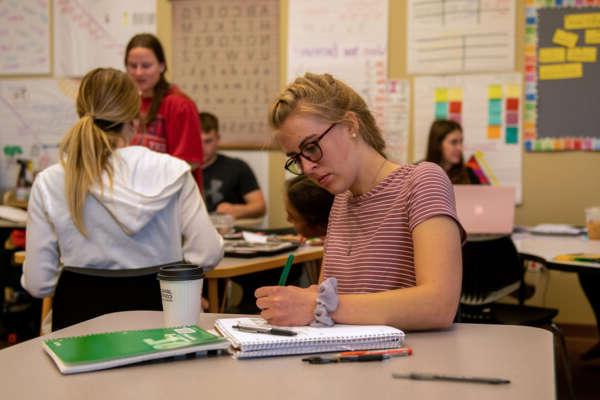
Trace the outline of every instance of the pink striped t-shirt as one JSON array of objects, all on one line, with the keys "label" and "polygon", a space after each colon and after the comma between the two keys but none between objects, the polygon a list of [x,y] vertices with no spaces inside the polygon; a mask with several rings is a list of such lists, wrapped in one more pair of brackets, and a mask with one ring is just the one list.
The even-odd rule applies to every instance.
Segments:
[{"label": "pink striped t-shirt", "polygon": [[459,227],[463,240],[465,233],[457,219],[453,189],[446,173],[437,165],[427,161],[416,165],[404,165],[395,170],[369,192],[355,197],[349,191],[336,196],[330,215],[323,263],[324,278],[336,277],[338,281],[338,293],[367,293],[416,286],[414,265],[412,232],[418,224],[435,216],[445,215],[455,220]]}]

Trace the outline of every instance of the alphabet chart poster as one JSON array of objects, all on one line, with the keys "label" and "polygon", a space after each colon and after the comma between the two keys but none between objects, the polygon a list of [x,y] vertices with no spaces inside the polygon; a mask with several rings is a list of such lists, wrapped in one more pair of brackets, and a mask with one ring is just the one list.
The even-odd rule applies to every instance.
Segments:
[{"label": "alphabet chart poster", "polygon": [[271,103],[279,91],[279,2],[275,0],[207,0],[203,1],[173,1],[173,80],[196,101],[199,110],[214,113],[220,120],[221,145],[230,148],[263,149],[271,146],[271,131],[268,125],[268,111]]}]

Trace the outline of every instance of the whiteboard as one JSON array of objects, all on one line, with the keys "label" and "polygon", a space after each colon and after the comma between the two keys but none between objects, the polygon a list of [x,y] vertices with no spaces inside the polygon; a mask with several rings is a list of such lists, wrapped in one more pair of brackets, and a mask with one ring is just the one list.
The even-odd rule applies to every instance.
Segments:
[{"label": "whiteboard", "polygon": [[1,0],[0,5],[0,74],[8,75],[27,74],[50,74],[50,43],[49,0]]},{"label": "whiteboard", "polygon": [[54,72],[56,76],[83,76],[91,69],[99,67],[110,67],[122,70],[124,66],[124,54],[126,45],[134,34],[145,32],[156,33],[156,2],[152,0],[55,0],[54,5]]},{"label": "whiteboard", "polygon": [[407,72],[413,74],[454,73],[458,72],[512,70],[515,64],[514,58],[515,28],[516,19],[515,8],[515,0],[407,0]]},{"label": "whiteboard", "polygon": [[[0,139],[0,148],[4,149],[7,146],[20,146],[23,152],[18,158],[32,159],[35,170],[40,170],[58,161],[58,144],[77,119],[75,104],[78,82],[73,80],[39,79],[37,80],[20,80],[0,81],[0,120],[2,124]],[[0,157],[0,188],[6,188],[15,185],[16,177],[12,176],[14,172],[14,161],[7,157],[2,150]]]},{"label": "whiteboard", "polygon": [[[450,111],[446,117],[460,121],[464,132],[464,152],[465,160],[477,152],[481,152],[495,178],[498,185],[515,187],[517,203],[521,203],[522,159],[521,132],[522,75],[518,73],[504,73],[506,74],[416,77],[414,81],[414,137],[413,160],[422,160],[425,156],[429,129],[441,108],[450,109],[449,102],[460,103],[459,112],[453,115]],[[517,99],[516,110],[509,110],[508,99]],[[497,132],[499,136],[492,136],[490,132]]]}]

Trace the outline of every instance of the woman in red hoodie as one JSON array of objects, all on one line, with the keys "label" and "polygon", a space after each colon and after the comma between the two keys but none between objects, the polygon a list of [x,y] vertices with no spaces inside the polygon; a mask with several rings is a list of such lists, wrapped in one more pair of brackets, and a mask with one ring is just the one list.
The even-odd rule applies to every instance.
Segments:
[{"label": "woman in red hoodie", "polygon": [[176,86],[168,82],[165,77],[167,66],[163,48],[159,40],[153,34],[143,33],[134,36],[129,42],[127,46],[124,60],[127,72],[137,85],[142,98],[139,123],[131,142],[132,145],[141,145],[156,151],[172,155],[189,163],[199,188],[202,189],[202,175],[200,167],[203,163],[203,156],[201,136],[201,128],[195,103]]}]

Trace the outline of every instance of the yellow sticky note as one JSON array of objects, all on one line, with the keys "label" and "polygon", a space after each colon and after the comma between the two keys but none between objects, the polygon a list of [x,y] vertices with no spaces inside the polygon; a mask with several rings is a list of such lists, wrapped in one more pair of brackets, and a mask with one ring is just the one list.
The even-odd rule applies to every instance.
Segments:
[{"label": "yellow sticky note", "polygon": [[490,139],[500,139],[501,135],[501,126],[488,126],[487,131],[487,138]]},{"label": "yellow sticky note", "polygon": [[585,30],[585,43],[588,44],[600,44],[600,29],[589,29]]},{"label": "yellow sticky note", "polygon": [[597,62],[597,47],[575,47],[567,49],[567,62]]},{"label": "yellow sticky note", "polygon": [[435,91],[435,101],[438,102],[444,102],[448,101],[448,90],[445,88],[436,88]]},{"label": "yellow sticky note", "polygon": [[492,85],[488,86],[488,98],[493,99],[501,99],[502,97],[502,86],[500,85]]},{"label": "yellow sticky note", "polygon": [[556,29],[553,36],[552,43],[560,45],[567,47],[573,47],[577,44],[578,38],[578,34],[576,33],[568,32],[564,30],[560,29]]},{"label": "yellow sticky note", "polygon": [[546,47],[544,48],[540,48],[538,57],[540,63],[560,63],[565,62],[565,47]]},{"label": "yellow sticky note", "polygon": [[567,63],[563,64],[540,65],[539,70],[539,80],[551,80],[570,79],[581,78],[583,75],[583,67],[581,63]]},{"label": "yellow sticky note", "polygon": [[521,86],[519,85],[506,85],[505,88],[505,94],[507,98],[520,98],[521,92]]},{"label": "yellow sticky note", "polygon": [[461,101],[463,96],[463,92],[461,88],[449,88],[448,91],[448,100],[451,101]]},{"label": "yellow sticky note", "polygon": [[600,27],[600,13],[583,13],[579,14],[571,14],[565,15],[564,20],[564,25],[565,29],[581,29],[596,28]]}]

